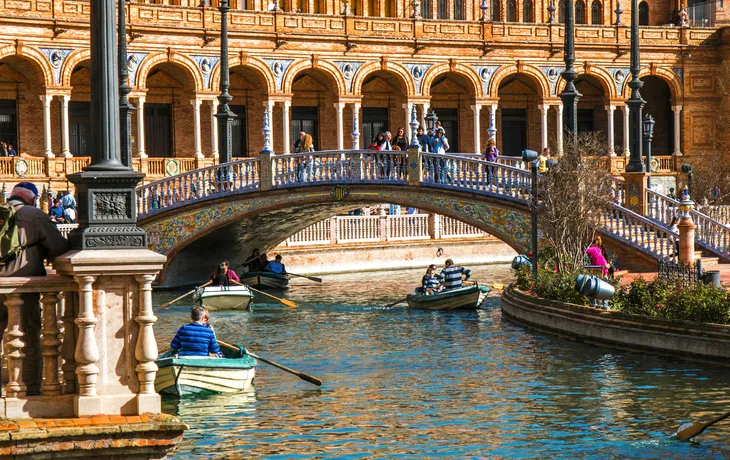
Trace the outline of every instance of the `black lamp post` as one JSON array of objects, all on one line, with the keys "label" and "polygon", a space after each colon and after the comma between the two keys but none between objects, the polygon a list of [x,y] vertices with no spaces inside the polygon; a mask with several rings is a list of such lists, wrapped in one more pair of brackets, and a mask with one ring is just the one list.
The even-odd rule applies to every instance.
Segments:
[{"label": "black lamp post", "polygon": [[426,123],[427,127],[427,131],[429,131],[433,133],[435,132],[435,125],[438,120],[438,118],[434,110],[432,109],[431,108],[425,118]]},{"label": "black lamp post", "polygon": [[693,175],[692,166],[689,164],[683,164],[681,167],[682,174],[683,173],[687,174],[687,185],[688,191],[690,196],[694,196],[692,194],[692,183]]},{"label": "black lamp post", "polygon": [[647,113],[644,118],[643,127],[643,132],[646,139],[647,146],[646,155],[646,169],[648,174],[647,183],[647,188],[651,189],[651,164],[652,160],[651,151],[651,143],[653,136],[653,131],[655,123],[654,119],[651,115]]},{"label": "black lamp post", "polygon": [[533,279],[537,281],[538,269],[538,195],[537,191],[538,161],[538,152],[531,150],[522,150],[522,161],[529,164],[531,168],[531,189],[530,194],[531,202],[530,206],[531,214],[531,227],[532,271]]},{"label": "black lamp post", "polygon": [[229,0],[221,0],[219,10],[221,15],[220,76],[220,91],[218,111],[216,115],[218,122],[218,143],[220,159],[220,163],[228,163],[232,161],[232,121],[235,115],[230,109],[229,104],[232,98],[228,92],[230,86],[229,81],[228,41],[227,22],[227,14],[229,10]]},{"label": "black lamp post", "polygon": [[564,109],[563,116],[564,139],[570,139],[576,135],[578,131],[577,122],[577,106],[579,98],[582,96],[577,90],[575,86],[575,81],[577,77],[577,73],[574,69],[575,56],[574,37],[574,5],[573,0],[568,0],[565,4],[565,20],[564,53],[565,71],[561,73],[562,78],[565,80],[566,84],[564,89],[559,96],[562,100]]},{"label": "black lamp post", "polygon": [[118,49],[119,83],[119,102],[121,130],[120,133],[120,153],[121,163],[130,169],[132,165],[131,156],[132,148],[131,125],[131,117],[134,107],[129,103],[128,96],[131,91],[128,80],[126,34],[125,0],[118,0]]},{"label": "black lamp post", "polygon": [[626,167],[626,172],[645,172],[642,155],[642,110],[645,103],[640,94],[640,89],[644,83],[639,79],[640,65],[639,34],[639,21],[638,0],[632,0],[631,13],[631,64],[630,68],[632,79],[628,84],[631,89],[631,95],[627,102],[629,109],[629,137],[630,159]]},{"label": "black lamp post", "polygon": [[[146,236],[144,231],[136,226],[136,185],[143,179],[143,174],[133,171],[120,161],[120,123],[119,90],[120,86],[117,53],[119,45],[115,27],[116,0],[90,0],[90,32],[91,54],[90,64],[91,84],[91,164],[80,173],[69,175],[69,180],[77,186],[79,227],[70,233],[69,239],[73,249],[97,249],[146,248]],[[125,40],[124,35],[120,35],[120,40]]]}]

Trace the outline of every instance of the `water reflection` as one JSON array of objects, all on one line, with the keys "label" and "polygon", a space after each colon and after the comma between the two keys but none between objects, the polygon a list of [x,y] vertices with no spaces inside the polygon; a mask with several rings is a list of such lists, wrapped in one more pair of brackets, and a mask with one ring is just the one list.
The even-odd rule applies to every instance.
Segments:
[{"label": "water reflection", "polygon": [[[177,406],[166,400],[165,410],[179,414],[191,427],[178,451],[177,457],[364,458],[607,458],[725,458],[730,447],[730,428],[719,425],[691,444],[676,443],[667,436],[685,420],[730,408],[730,377],[726,369],[578,343],[529,331],[501,319],[498,297],[487,299],[486,309],[475,312],[420,312],[401,307],[386,309],[380,307],[406,296],[422,273],[418,271],[328,276],[322,286],[299,279],[285,296],[301,304],[297,309],[271,305],[258,306],[254,312],[215,312],[213,320],[219,337],[229,342],[241,342],[261,355],[321,378],[325,383],[321,389],[264,364],[257,369],[256,394],[216,396],[185,401]],[[160,311],[156,331],[161,348],[167,345],[188,312],[185,306]],[[502,283],[511,277],[507,266],[474,268],[476,279]],[[154,295],[159,305],[181,293],[166,292]]]}]

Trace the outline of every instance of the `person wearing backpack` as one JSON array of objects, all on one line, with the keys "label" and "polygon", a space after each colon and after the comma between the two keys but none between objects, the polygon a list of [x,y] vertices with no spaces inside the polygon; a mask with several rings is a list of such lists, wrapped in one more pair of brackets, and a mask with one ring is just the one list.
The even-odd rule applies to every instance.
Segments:
[{"label": "person wearing backpack", "polygon": [[[6,204],[0,205],[0,277],[46,276],[44,259],[52,260],[68,251],[68,242],[58,230],[48,215],[36,206],[39,194],[36,186],[29,182],[21,182],[14,187]],[[24,352],[23,379],[29,396],[40,394],[42,375],[42,361],[40,340],[41,324],[41,312],[40,293],[28,293],[21,296],[23,303],[21,310],[21,327],[24,333]],[[4,296],[0,296],[0,340],[7,325],[8,314]]]}]

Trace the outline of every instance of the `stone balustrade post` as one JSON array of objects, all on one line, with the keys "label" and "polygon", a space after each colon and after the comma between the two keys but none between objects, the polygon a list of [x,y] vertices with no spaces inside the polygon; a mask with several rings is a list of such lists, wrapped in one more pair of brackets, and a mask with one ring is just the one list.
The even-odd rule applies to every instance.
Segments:
[{"label": "stone balustrade post", "polygon": [[44,378],[41,387],[43,396],[55,396],[61,394],[61,385],[58,379],[58,365],[60,352],[59,348],[62,344],[59,338],[60,331],[58,327],[57,314],[57,305],[59,297],[57,293],[53,292],[43,293],[42,302],[42,330],[43,338],[41,342],[42,347],[43,365],[43,372]]},{"label": "stone balustrade post", "polygon": [[623,206],[636,213],[642,216],[647,216],[649,211],[648,198],[646,191],[648,180],[648,174],[641,172],[636,172],[634,173],[624,173],[623,175],[625,182],[624,202]]},{"label": "stone balustrade post", "polygon": [[260,190],[263,191],[267,191],[271,190],[273,183],[273,175],[274,171],[272,166],[273,156],[273,152],[269,150],[264,150],[260,152],[259,159],[260,163],[259,168]]},{"label": "stone balustrade post", "polygon": [[685,190],[685,194],[679,205],[680,218],[678,223],[679,235],[679,259],[680,263],[694,263],[695,251],[695,232],[696,226],[689,212],[693,209],[694,204]]},{"label": "stone balustrade post", "polygon": [[95,316],[93,301],[93,283],[96,277],[88,275],[74,277],[79,286],[79,312],[75,322],[78,327],[79,335],[75,350],[76,370],[78,386],[78,393],[75,410],[77,416],[89,415],[102,413],[101,406],[97,393],[96,385],[99,372],[98,362],[100,358],[95,328],[98,320]]},{"label": "stone balustrade post", "polygon": [[408,153],[408,185],[416,187],[420,186],[422,175],[422,154],[417,146],[413,147],[409,146]]},{"label": "stone balustrade post", "polygon": [[329,244],[332,245],[337,244],[338,240],[338,221],[337,216],[333,216],[331,217],[330,218],[330,227]]},{"label": "stone balustrade post", "polygon": [[23,362],[25,355],[22,350],[25,345],[23,340],[24,334],[21,325],[21,309],[24,303],[20,294],[7,294],[5,302],[8,312],[8,318],[7,329],[5,333],[4,354],[7,362],[8,372],[8,382],[6,386],[6,398],[19,398],[26,396],[26,386],[23,380],[22,369]]},{"label": "stone balustrade post", "polygon": [[381,242],[387,242],[389,238],[388,231],[388,215],[380,215],[379,218],[379,238]]},{"label": "stone balustrade post", "polygon": [[158,367],[155,362],[158,355],[157,345],[154,334],[153,326],[157,319],[152,310],[152,283],[155,278],[154,274],[134,275],[139,287],[139,314],[135,319],[139,327],[139,331],[135,348],[135,357],[137,361],[136,370],[139,382],[139,389],[137,399],[137,413],[144,413],[159,410],[161,404],[160,397],[155,391],[154,384],[156,374]]},{"label": "stone balustrade post", "polygon": [[75,348],[77,340],[77,334],[74,320],[75,318],[76,292],[66,292],[64,295],[63,310],[61,317],[63,324],[63,341],[61,349],[61,357],[63,361],[61,367],[64,385],[63,390],[63,394],[72,394],[76,392],[76,373]]}]

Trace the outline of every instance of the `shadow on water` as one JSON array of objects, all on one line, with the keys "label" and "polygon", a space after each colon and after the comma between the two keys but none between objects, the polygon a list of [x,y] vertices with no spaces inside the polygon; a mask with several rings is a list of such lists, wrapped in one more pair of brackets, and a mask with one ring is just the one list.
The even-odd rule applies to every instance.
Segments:
[{"label": "shadow on water", "polygon": [[[730,427],[718,424],[693,443],[678,443],[669,437],[682,422],[726,410],[730,404],[730,374],[727,369],[575,342],[527,330],[502,319],[497,295],[486,300],[484,309],[476,312],[423,312],[400,307],[381,309],[387,304],[404,297],[421,278],[421,270],[327,276],[322,286],[296,279],[285,296],[301,305],[297,308],[259,304],[253,312],[215,312],[213,319],[218,336],[227,342],[242,343],[260,355],[324,380],[321,389],[263,363],[257,368],[256,392],[184,400],[179,404],[165,399],[164,410],[179,414],[190,426],[175,457],[181,458],[221,457],[288,458],[477,458],[698,459],[727,458],[730,451]],[[178,326],[187,319],[188,305],[159,311],[156,332],[161,349],[166,347]],[[508,282],[511,275],[507,266],[474,267],[474,278],[491,283]],[[185,291],[154,294],[158,305]]]}]

